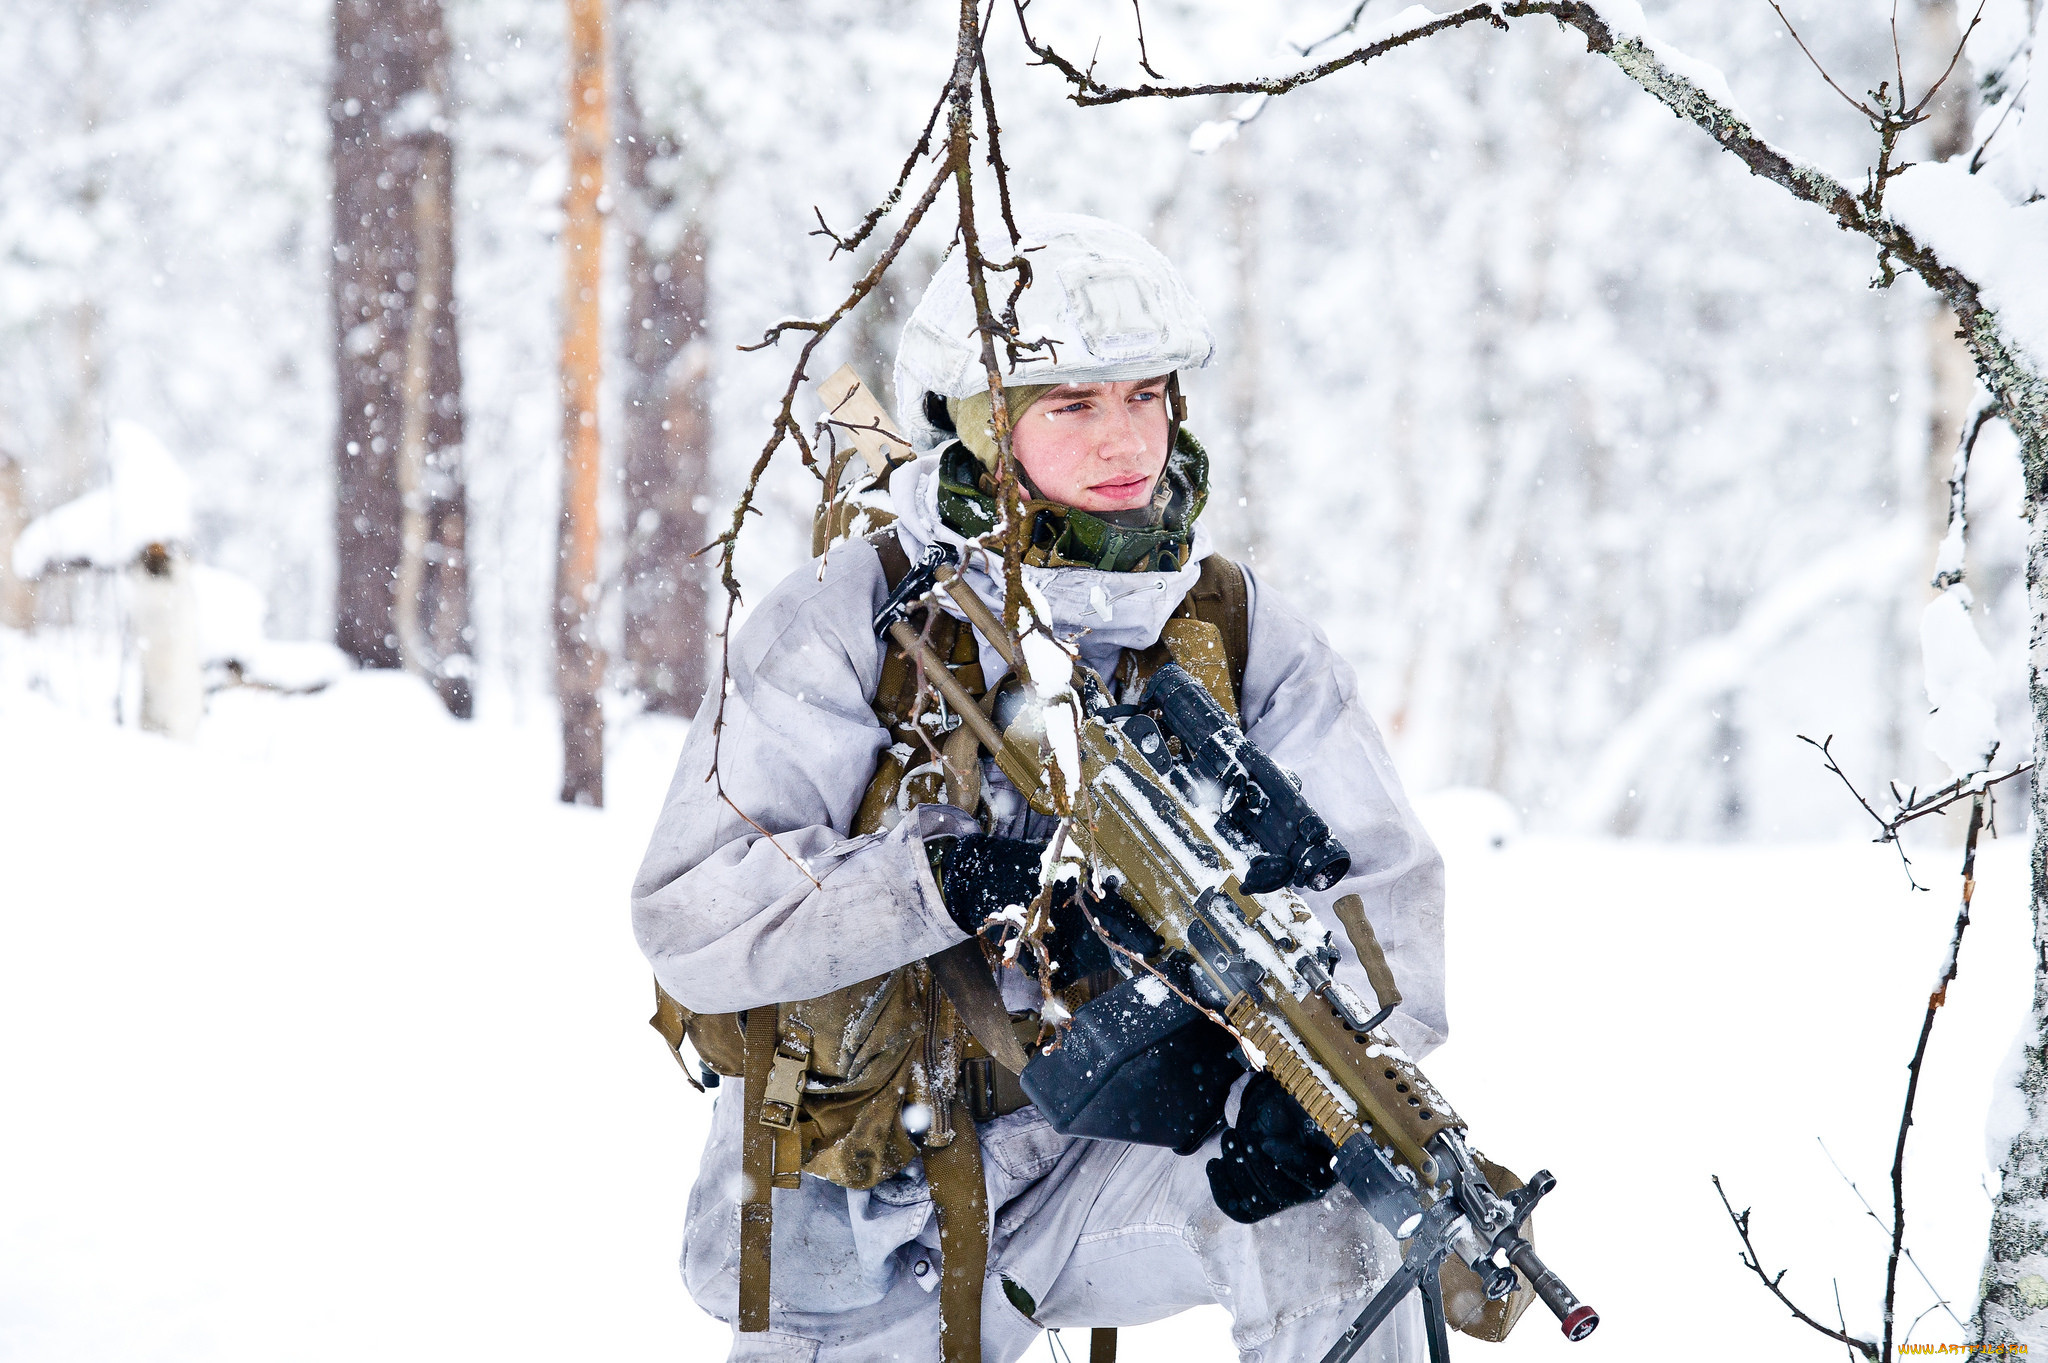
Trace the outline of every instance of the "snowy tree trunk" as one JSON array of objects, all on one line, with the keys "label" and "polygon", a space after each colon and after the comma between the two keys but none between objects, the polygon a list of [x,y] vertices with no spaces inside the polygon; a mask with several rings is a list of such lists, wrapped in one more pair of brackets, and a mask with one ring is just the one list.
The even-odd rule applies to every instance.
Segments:
[{"label": "snowy tree trunk", "polygon": [[705,694],[709,661],[711,563],[690,556],[712,538],[705,507],[711,496],[707,240],[701,229],[702,203],[684,203],[678,180],[702,196],[704,190],[686,173],[679,148],[643,124],[628,58],[619,60],[620,200],[625,227],[629,291],[623,351],[626,363],[623,443],[625,551],[622,568],[623,656],[628,683],[652,712],[690,717]]},{"label": "snowy tree trunk", "polygon": [[189,565],[183,552],[152,544],[127,571],[130,579],[129,625],[138,654],[141,677],[140,727],[180,740],[192,738],[203,716],[204,703],[200,655],[198,609]]},{"label": "snowy tree trunk", "polygon": [[[433,654],[432,680],[452,711],[467,715],[467,599],[459,362],[453,298],[452,155],[446,114],[447,48],[439,0],[336,0],[334,81],[330,106],[334,257],[331,278],[338,401],[335,437],[337,555],[336,642],[365,666],[396,667],[408,663],[404,625],[413,634],[412,662]],[[406,493],[401,490],[402,465],[413,466],[414,562],[406,563]],[[407,582],[406,617],[398,611],[400,578]]]},{"label": "snowy tree trunk", "polygon": [[598,640],[600,443],[597,405],[601,368],[601,320],[604,160],[607,137],[605,18],[603,0],[568,0],[570,71],[567,129],[568,175],[562,238],[565,268],[560,366],[563,459],[554,619],[558,691],[563,737],[562,800],[567,803],[603,805],[603,726],[600,698],[605,662]]},{"label": "snowy tree trunk", "polygon": [[14,545],[28,521],[20,465],[12,456],[0,450],[0,628],[27,629],[31,623],[33,600],[30,586],[15,575],[12,565]]},{"label": "snowy tree trunk", "polygon": [[461,428],[459,365],[452,318],[453,216],[450,206],[450,149],[445,136],[427,143],[414,186],[411,205],[418,266],[405,343],[397,477],[401,509],[400,561],[393,605],[403,666],[429,680],[452,714],[468,719],[473,709],[466,642],[467,607],[463,488],[460,480]]},{"label": "snowy tree trunk", "polygon": [[[2036,959],[2033,1004],[2018,1083],[2026,1117],[2002,1164],[2003,1176],[1993,1211],[1979,1309],[1980,1344],[2025,1344],[2037,1349],[2048,1345],[2048,783],[2037,774],[2032,784],[2032,905]],[[2027,576],[2030,613],[2030,694],[2033,712],[2033,753],[2048,753],[2048,490],[2041,475],[2048,464],[2048,441],[2036,430],[2025,444],[2031,518]]]}]

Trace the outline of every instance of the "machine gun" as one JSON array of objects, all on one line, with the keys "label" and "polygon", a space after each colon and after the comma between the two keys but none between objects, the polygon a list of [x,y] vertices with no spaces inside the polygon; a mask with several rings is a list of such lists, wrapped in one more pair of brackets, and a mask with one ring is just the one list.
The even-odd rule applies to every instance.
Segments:
[{"label": "machine gun", "polygon": [[[1322,1361],[1346,1363],[1410,1291],[1421,1292],[1431,1363],[1448,1363],[1448,1337],[1438,1269],[1453,1254],[1472,1269],[1489,1301],[1505,1299],[1517,1286],[1517,1270],[1574,1342],[1591,1334],[1599,1319],[1543,1263],[1521,1230],[1532,1209],[1556,1184],[1547,1169],[1505,1195],[1491,1185],[1465,1139],[1465,1124],[1381,1025],[1392,1004],[1374,1008],[1332,973],[1339,958],[1333,937],[1294,888],[1328,889],[1349,871],[1349,856],[1290,776],[1245,736],[1194,677],[1171,662],[1154,673],[1137,705],[1115,705],[1088,668],[1074,668],[1080,783],[1089,797],[1065,828],[1103,884],[1112,886],[1165,944],[1148,959],[1118,943],[1122,982],[1081,1007],[1059,1048],[1035,1052],[1020,1077],[1025,1090],[1062,1134],[1133,1140],[1193,1152],[1220,1120],[1224,1096],[1245,1062],[1268,1070],[1337,1148],[1333,1172],[1375,1219],[1408,1246],[1405,1260]],[[908,605],[941,585],[983,636],[1017,666],[1007,631],[952,567],[950,550],[936,545],[893,594],[875,624],[911,657],[1016,787],[1043,813],[1055,809],[1045,777],[1045,710],[1033,694],[1011,687],[978,704],[902,620]]]}]

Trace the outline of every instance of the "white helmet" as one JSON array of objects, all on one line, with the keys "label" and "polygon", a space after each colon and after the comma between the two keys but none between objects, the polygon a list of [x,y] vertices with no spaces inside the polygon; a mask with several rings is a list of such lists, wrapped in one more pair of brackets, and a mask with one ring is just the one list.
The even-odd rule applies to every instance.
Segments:
[{"label": "white helmet", "polygon": [[[1014,368],[1006,368],[1005,386],[1100,382],[1146,378],[1205,366],[1215,350],[1212,335],[1198,305],[1171,264],[1136,232],[1101,219],[1077,214],[1038,214],[1019,218],[1020,246],[1029,251],[1033,281],[1017,302],[1019,339],[1052,341],[1048,348],[1020,353]],[[926,413],[925,394],[958,400],[988,390],[963,254],[956,249],[945,258],[902,332],[894,381],[902,429],[918,450],[933,448],[946,437]],[[992,273],[988,282],[992,306],[1000,309],[1014,277]],[[1007,355],[999,343],[998,360],[1007,367]]]}]

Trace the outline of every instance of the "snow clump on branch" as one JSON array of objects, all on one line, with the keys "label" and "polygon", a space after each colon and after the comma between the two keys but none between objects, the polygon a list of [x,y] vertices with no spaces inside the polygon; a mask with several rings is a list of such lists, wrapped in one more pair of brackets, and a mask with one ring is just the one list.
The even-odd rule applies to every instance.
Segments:
[{"label": "snow clump on branch", "polygon": [[1999,743],[1994,701],[1997,676],[1993,661],[1969,620],[1972,597],[1967,587],[1955,584],[1926,607],[1921,626],[1927,696],[1933,708],[1925,727],[1925,742],[1960,779],[1988,768]]}]

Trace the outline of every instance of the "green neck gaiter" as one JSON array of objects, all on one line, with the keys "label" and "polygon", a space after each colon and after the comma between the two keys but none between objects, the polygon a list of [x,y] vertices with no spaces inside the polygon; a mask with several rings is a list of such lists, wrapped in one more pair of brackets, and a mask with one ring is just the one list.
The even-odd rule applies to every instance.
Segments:
[{"label": "green neck gaiter", "polygon": [[[1045,500],[1026,500],[1023,511],[1032,530],[1025,560],[1034,566],[1083,566],[1111,572],[1176,571],[1186,564],[1192,543],[1194,524],[1206,503],[1208,472],[1207,454],[1186,428],[1181,428],[1150,505],[1129,512],[1091,514]],[[940,455],[938,505],[942,522],[961,535],[972,539],[990,532],[998,522],[997,480],[962,443],[949,444]]]}]

